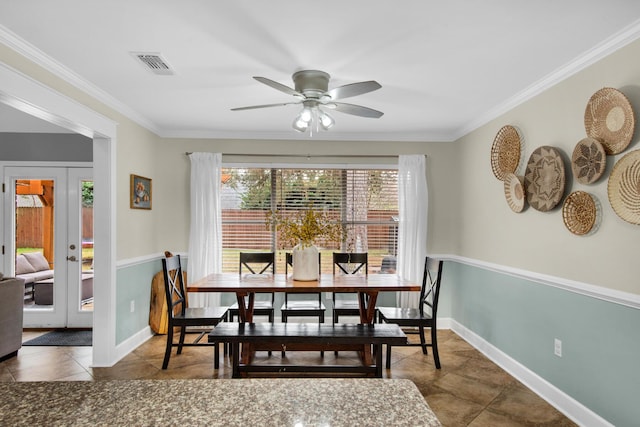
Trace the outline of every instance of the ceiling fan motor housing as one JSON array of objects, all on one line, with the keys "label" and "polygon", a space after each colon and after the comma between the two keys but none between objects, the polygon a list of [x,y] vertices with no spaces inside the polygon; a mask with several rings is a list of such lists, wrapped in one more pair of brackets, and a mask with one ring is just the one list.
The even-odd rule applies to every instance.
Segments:
[{"label": "ceiling fan motor housing", "polygon": [[330,75],[326,72],[315,70],[302,70],[293,74],[292,78],[295,85],[295,90],[301,93],[308,98],[314,98],[318,99],[328,91],[328,86]]}]

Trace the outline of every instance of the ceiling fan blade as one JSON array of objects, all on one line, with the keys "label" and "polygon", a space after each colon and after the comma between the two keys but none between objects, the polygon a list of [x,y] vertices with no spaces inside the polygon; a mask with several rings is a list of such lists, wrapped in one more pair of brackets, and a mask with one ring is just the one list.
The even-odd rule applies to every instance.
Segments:
[{"label": "ceiling fan blade", "polygon": [[256,109],[274,107],[299,104],[302,102],[292,102],[290,103],[282,103],[268,104],[251,106],[243,107],[232,108],[231,111],[238,111]]},{"label": "ceiling fan blade", "polygon": [[367,107],[351,104],[345,103],[333,102],[324,105],[327,107],[333,109],[340,112],[357,116],[371,118],[377,118],[381,117],[384,113]]},{"label": "ceiling fan blade", "polygon": [[326,93],[333,99],[342,99],[359,95],[374,91],[381,88],[381,85],[375,81],[366,81],[357,83],[349,84],[337,87],[330,90]]},{"label": "ceiling fan blade", "polygon": [[291,95],[299,97],[305,97],[301,93],[287,86],[270,79],[264,77],[254,76],[253,78],[258,81],[275,89],[285,93]]}]

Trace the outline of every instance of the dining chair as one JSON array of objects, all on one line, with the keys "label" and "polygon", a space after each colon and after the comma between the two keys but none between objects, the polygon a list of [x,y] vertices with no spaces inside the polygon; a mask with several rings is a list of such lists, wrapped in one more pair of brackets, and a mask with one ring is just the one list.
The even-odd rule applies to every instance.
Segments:
[{"label": "dining chair", "polygon": [[[286,292],[284,294],[285,301],[281,308],[282,323],[286,323],[289,316],[308,317],[318,317],[319,323],[324,323],[324,319],[326,308],[322,302],[322,292],[308,292],[302,293],[298,292],[294,293]],[[285,253],[285,275],[288,275],[288,267],[293,265],[292,253]],[[306,298],[306,299],[295,298],[291,299],[292,295],[314,296],[313,299]],[[318,257],[318,268],[320,273],[321,267],[321,255],[319,252]]]},{"label": "dining chair", "polygon": [[[390,323],[399,325],[401,327],[417,327],[420,338],[420,343],[408,343],[407,346],[421,346],[424,354],[428,354],[427,347],[432,347],[433,354],[435,365],[437,369],[441,369],[437,343],[437,313],[443,264],[443,260],[435,261],[426,256],[418,308],[380,307],[377,308],[380,323]],[[390,370],[391,358],[391,345],[387,345],[386,368]],[[431,332],[431,343],[426,343],[424,328],[430,328]],[[435,271],[431,270],[435,267]]]},{"label": "dining chair", "polygon": [[[302,293],[298,292],[294,293],[284,292],[285,301],[281,308],[281,318],[283,323],[287,323],[288,317],[317,317],[320,324],[324,323],[326,308],[322,301],[322,292],[308,292]],[[289,266],[293,266],[293,258],[292,253],[287,252],[285,255],[285,276],[287,276]],[[318,265],[319,275],[321,272],[321,254],[318,252]],[[306,299],[297,298],[299,296],[306,296]],[[282,351],[282,357],[285,357],[285,351]],[[324,356],[324,351],[321,351],[321,355]],[[309,296],[315,296],[311,300]],[[289,298],[294,295],[293,299]]]},{"label": "dining chair", "polygon": [[[333,272],[334,276],[337,274],[363,274],[368,276],[368,253],[353,253],[333,252]],[[332,297],[333,307],[333,324],[338,323],[340,316],[360,316],[357,295],[353,293],[340,293],[334,292]]]},{"label": "dining chair", "polygon": [[[250,275],[263,274],[275,274],[275,252],[240,252],[239,257],[239,275],[243,276],[243,268],[245,269],[245,273]],[[275,297],[273,292],[264,292],[262,293],[256,293],[256,299],[254,303],[254,315],[261,316],[268,316],[269,322],[274,323],[274,303]],[[229,307],[229,320],[233,321],[235,317],[240,317],[238,303],[236,302]],[[263,299],[258,299],[261,295]],[[265,295],[268,298],[264,299]]]},{"label": "dining chair", "polygon": [[[219,369],[219,348],[218,343],[200,342],[204,335],[221,322],[227,320],[228,307],[200,307],[196,308],[188,307],[187,295],[185,291],[185,280],[182,269],[180,255],[172,255],[162,259],[165,293],[167,304],[167,315],[168,323],[166,347],[162,369],[167,369],[173,347],[177,347],[177,354],[181,354],[183,346],[214,346],[214,368]],[[185,343],[185,336],[187,332],[187,327],[206,327],[205,331],[201,331],[193,342]],[[172,342],[175,327],[181,328],[178,343]]]}]

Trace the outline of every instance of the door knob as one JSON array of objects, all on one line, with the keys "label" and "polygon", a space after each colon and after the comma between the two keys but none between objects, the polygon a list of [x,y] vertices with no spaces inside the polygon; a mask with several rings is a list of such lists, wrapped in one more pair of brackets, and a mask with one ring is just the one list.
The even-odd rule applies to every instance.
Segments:
[{"label": "door knob", "polygon": [[71,256],[67,256],[67,259],[68,261],[77,262],[78,260],[75,255],[74,257],[73,255]]}]

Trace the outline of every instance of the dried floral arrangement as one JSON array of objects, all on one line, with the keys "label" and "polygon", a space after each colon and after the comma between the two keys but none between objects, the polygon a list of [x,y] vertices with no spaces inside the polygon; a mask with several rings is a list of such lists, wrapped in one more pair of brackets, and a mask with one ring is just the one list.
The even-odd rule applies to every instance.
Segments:
[{"label": "dried floral arrangement", "polygon": [[312,245],[321,238],[331,241],[340,241],[343,235],[342,225],[333,221],[326,213],[316,211],[310,208],[302,211],[298,211],[294,214],[284,215],[282,213],[270,211],[267,215],[266,222],[267,230],[274,226],[279,235],[280,242],[284,243],[290,247],[300,244],[304,247]]}]

